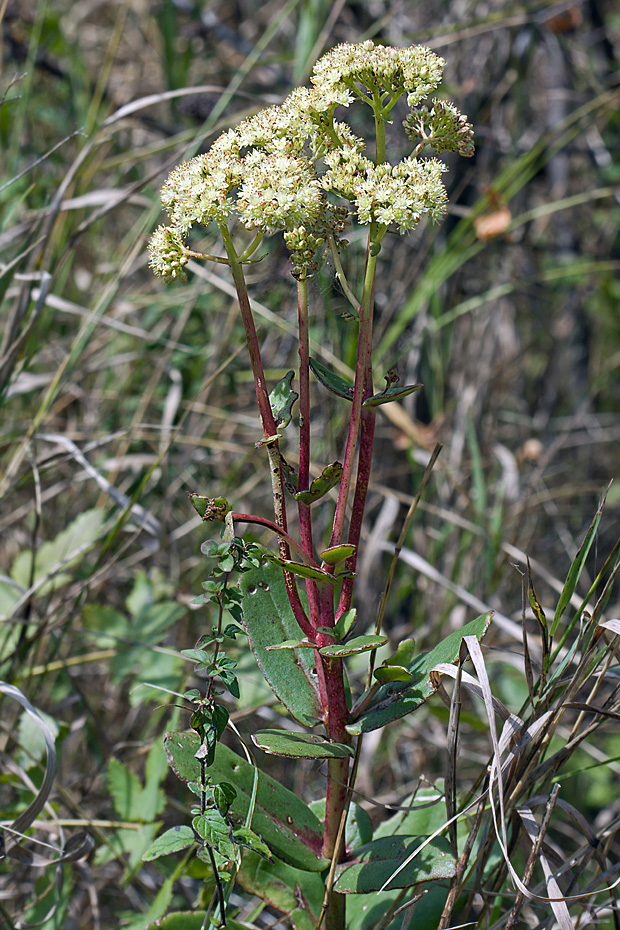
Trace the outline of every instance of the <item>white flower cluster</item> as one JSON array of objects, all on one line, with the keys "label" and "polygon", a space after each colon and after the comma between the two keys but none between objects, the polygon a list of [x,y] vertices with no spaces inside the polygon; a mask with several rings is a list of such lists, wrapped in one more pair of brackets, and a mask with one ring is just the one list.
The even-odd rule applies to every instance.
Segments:
[{"label": "white flower cluster", "polygon": [[342,44],[334,48],[318,61],[313,72],[312,83],[323,91],[336,87],[346,87],[357,95],[361,94],[358,85],[363,85],[370,92],[398,96],[406,91],[409,106],[415,106],[438,86],[441,80],[445,61],[427,48],[421,47],[399,48],[376,46],[369,40],[360,44]]},{"label": "white flower cluster", "polygon": [[[394,166],[386,162],[377,165],[365,155],[365,143],[353,133],[347,123],[334,120],[335,109],[361,99],[372,106],[380,119],[387,118],[383,107],[406,93],[409,105],[415,108],[440,82],[444,61],[428,49],[418,47],[401,49],[375,46],[370,41],[355,45],[338,45],[315,64],[311,88],[296,88],[281,105],[267,108],[220,136],[208,152],[180,165],[171,173],[162,190],[162,203],[171,218],[168,226],[160,226],[150,242],[151,268],[169,282],[182,274],[188,251],[184,243],[193,225],[225,224],[236,214],[248,229],[265,234],[282,231],[291,254],[295,276],[314,273],[330,238],[337,240],[344,227],[343,209],[329,201],[328,192],[344,200],[354,208],[358,222],[385,228],[394,224],[402,234],[414,228],[425,213],[436,219],[445,209],[446,193],[440,176],[445,167],[435,159],[408,158]],[[435,142],[444,148],[455,147],[463,154],[472,154],[471,127],[452,105],[436,102],[431,115],[424,108],[411,116],[405,127],[413,135],[434,133]]]}]

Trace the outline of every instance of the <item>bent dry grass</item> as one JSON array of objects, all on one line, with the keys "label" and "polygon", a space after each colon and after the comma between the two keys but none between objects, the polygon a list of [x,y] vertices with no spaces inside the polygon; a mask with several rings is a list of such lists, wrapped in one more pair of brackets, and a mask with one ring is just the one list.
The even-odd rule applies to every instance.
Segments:
[{"label": "bent dry grass", "polygon": [[[13,39],[25,40],[30,61],[5,65],[3,92],[15,75],[29,71],[8,90],[1,110],[3,181],[9,181],[78,128],[91,126],[90,136],[71,138],[4,192],[1,236],[4,339],[2,405],[3,514],[0,514],[4,678],[56,721],[60,766],[52,795],[58,823],[43,812],[32,837],[55,845],[56,853],[31,844],[26,848],[57,859],[66,837],[87,830],[98,842],[97,858],[65,869],[60,906],[48,923],[67,914],[85,926],[147,925],[158,890],[188,910],[195,905],[200,878],[184,877],[180,860],[160,870],[139,863],[154,830],[187,810],[187,793],[170,779],[164,783],[167,817],[158,808],[157,782],[166,770],[152,762],[143,771],[164,728],[175,728],[174,710],[140,680],[182,690],[188,668],[176,655],[204,631],[206,619],[187,608],[204,575],[204,560],[196,552],[197,520],[190,516],[183,490],[233,486],[239,508],[267,513],[269,492],[254,468],[256,426],[247,363],[239,355],[238,311],[225,272],[209,271],[207,280],[161,294],[146,271],[145,243],[159,217],[157,186],[195,138],[204,140],[290,90],[286,30],[304,19],[314,44],[331,15],[296,6],[283,28],[239,70],[268,10],[216,45],[199,29],[190,37],[181,11],[172,14],[187,70],[174,80],[219,90],[180,95],[174,112],[163,92],[176,86],[153,52],[157,26],[149,16],[139,24],[131,10],[114,40],[114,23],[100,10],[81,29],[81,44],[67,47],[72,12],[37,7],[32,21],[4,20]],[[482,171],[452,168],[447,180],[463,192],[447,224],[437,228],[434,238],[388,243],[377,302],[387,368],[396,361],[406,383],[424,382],[424,391],[379,418],[365,534],[373,535],[373,557],[363,572],[372,624],[389,552],[437,439],[446,445],[412,521],[386,614],[394,645],[414,629],[421,649],[487,607],[520,624],[521,576],[528,551],[538,598],[549,617],[604,487],[618,472],[614,91],[601,38],[615,36],[609,18],[596,34],[587,18],[577,31],[559,32],[526,10],[517,23],[500,19],[473,25],[470,7],[454,8],[454,29],[426,33],[441,55],[448,39],[450,93],[475,120]],[[584,847],[582,865],[560,880],[563,894],[613,884],[616,859],[615,718],[568,706],[529,770],[520,756],[514,762],[533,795],[549,795],[553,766],[562,763],[560,798],[583,812],[607,858],[604,866]],[[379,821],[390,815],[380,804],[407,807],[422,774],[433,782],[444,777],[448,710],[436,699],[374,741],[366,737],[357,799]],[[297,364],[287,341],[295,314],[278,250],[257,267],[251,283],[273,384]],[[45,764],[16,702],[3,697],[3,823],[10,822],[30,805]],[[501,628],[483,649],[493,693],[531,728],[519,635]],[[50,872],[5,859],[1,905],[6,925],[45,917],[55,892]],[[490,760],[488,729],[478,699],[463,695],[458,763],[457,812]],[[475,844],[462,879],[482,926],[503,925],[517,902],[489,837],[487,862],[496,861],[493,878],[475,883]],[[352,338],[338,335],[337,314],[346,305],[327,275],[315,283],[319,295],[337,311],[311,320],[311,351],[328,367],[343,348],[342,377],[351,377]],[[374,20],[345,6],[327,32],[339,40],[357,41],[366,29],[416,31],[434,24],[422,5],[400,22],[386,3]],[[244,707],[236,723],[246,735],[253,704],[264,727],[280,722],[251,664],[240,654]],[[554,868],[553,850],[578,852],[588,834],[557,802],[542,849]],[[612,485],[598,536],[582,571],[583,599],[605,555],[613,550],[618,500]],[[471,231],[469,208],[481,198],[483,214],[493,215],[496,188],[515,217],[506,234],[481,243]],[[541,67],[551,46],[567,66],[564,124],[551,129],[551,86]],[[613,711],[614,658],[604,676],[593,668],[577,699]],[[336,403],[322,404],[316,464],[324,460],[324,449],[343,441]],[[597,913],[570,901],[571,918],[578,927],[595,918],[612,928],[614,891],[596,897]],[[218,101],[227,79],[241,73],[243,95],[223,103],[213,123],[202,124],[204,100]],[[307,800],[318,794],[318,777],[270,768]],[[587,640],[569,638],[562,649],[575,651],[555,685],[558,708],[562,688],[587,648]],[[526,899],[517,919],[538,926],[552,919],[550,905]],[[125,779],[137,798],[137,783],[153,795],[151,810],[124,802],[114,785]],[[108,50],[114,56],[106,95],[95,95],[88,75],[96,74]],[[509,834],[509,853],[522,879],[532,844]],[[527,612],[534,681],[541,658],[538,622]],[[241,918],[258,926],[270,909],[245,903]],[[489,810],[482,801],[478,836],[490,836]],[[295,66],[301,75],[311,39],[297,45]],[[285,338],[278,344],[261,321],[271,315]],[[547,897],[541,870],[527,887]],[[160,91],[160,104],[144,109],[139,99]],[[613,589],[602,618],[618,616]],[[443,800],[440,819],[420,831],[431,833],[447,819]],[[114,114],[135,100],[136,109],[115,121]],[[191,42],[205,43],[207,55],[188,51]],[[511,791],[504,790],[506,813],[514,812]],[[243,33],[251,44],[244,52],[234,44]],[[497,74],[515,81],[499,88]]]}]

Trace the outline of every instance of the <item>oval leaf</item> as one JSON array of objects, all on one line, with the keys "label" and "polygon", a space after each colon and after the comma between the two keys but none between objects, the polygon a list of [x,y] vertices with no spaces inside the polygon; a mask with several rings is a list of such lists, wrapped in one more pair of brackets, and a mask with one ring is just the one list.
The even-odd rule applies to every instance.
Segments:
[{"label": "oval leaf", "polygon": [[396,835],[375,840],[356,851],[355,859],[352,863],[348,862],[336,867],[335,891],[346,894],[363,894],[378,891],[388,882],[386,890],[409,887],[422,882],[440,879],[448,879],[454,876],[456,864],[449,842],[443,837],[436,838],[422,848],[401,871],[395,874],[408,858],[428,838],[423,836],[402,836]]},{"label": "oval leaf", "polygon": [[[330,864],[321,855],[323,840],[323,828],[319,820],[298,796],[264,773],[260,771],[253,815],[249,826],[268,846],[276,856],[291,865],[307,871],[321,871]],[[227,782],[233,784],[237,793],[230,809],[236,820],[244,824],[252,801],[256,769],[223,744],[218,742],[214,761],[207,771],[213,782]],[[187,733],[167,733],[165,737],[165,749],[171,767],[180,778],[187,782],[200,782],[201,766],[195,755],[201,745],[198,735]]]},{"label": "oval leaf", "polygon": [[295,719],[304,726],[314,726],[323,716],[316,683],[316,673],[313,650],[297,649],[269,650],[269,646],[276,646],[288,640],[300,640],[304,638],[289,603],[282,571],[276,565],[269,563],[243,573],[239,582],[243,600],[244,624],[251,649],[266,680],[278,698],[287,708]]},{"label": "oval leaf", "polygon": [[168,855],[185,849],[197,841],[191,826],[179,825],[168,830],[152,842],[141,858],[145,861],[151,861],[161,856]]},{"label": "oval leaf", "polygon": [[333,743],[321,736],[313,734],[301,733],[275,729],[269,730],[262,730],[252,735],[252,740],[257,747],[270,754],[290,758],[322,759],[327,758],[344,758],[355,755],[352,747],[345,744]]},{"label": "oval leaf", "polygon": [[319,554],[321,559],[327,564],[334,565],[351,557],[355,552],[355,546],[347,544],[343,545],[334,546],[324,550]]},{"label": "oval leaf", "polygon": [[365,635],[356,637],[343,644],[335,644],[322,647],[319,651],[321,655],[332,658],[339,657],[345,657],[350,655],[359,654],[379,648],[388,642],[387,638],[383,636]]}]

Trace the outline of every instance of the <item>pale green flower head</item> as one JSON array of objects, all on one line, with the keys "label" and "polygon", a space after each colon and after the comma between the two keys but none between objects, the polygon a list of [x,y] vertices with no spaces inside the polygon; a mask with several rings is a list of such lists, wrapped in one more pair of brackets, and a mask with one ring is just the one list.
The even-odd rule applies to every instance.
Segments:
[{"label": "pale green flower head", "polygon": [[169,214],[172,224],[177,231],[184,236],[194,224],[208,225],[212,220],[224,223],[229,216],[234,205],[229,195],[238,183],[241,171],[241,163],[230,151],[214,155],[210,153],[196,157],[174,169],[168,178],[161,192],[162,204]]},{"label": "pale green flower head", "polygon": [[[435,219],[444,212],[447,197],[440,173],[446,168],[437,160],[417,157],[428,144],[437,151],[454,150],[465,156],[473,153],[472,127],[451,103],[435,100],[432,110],[418,105],[440,83],[444,61],[427,48],[392,48],[366,43],[338,45],[316,62],[310,88],[297,88],[280,105],[267,107],[220,136],[207,154],[198,156],[174,169],[162,189],[162,203],[171,220],[156,231],[150,243],[152,269],[169,281],[181,276],[190,252],[185,242],[192,227],[218,223],[223,229],[237,216],[247,229],[266,236],[280,230],[290,251],[294,274],[299,278],[313,273],[329,244],[337,247],[347,219],[349,206],[360,224],[375,224],[376,244],[390,225],[404,233],[414,228],[425,214]],[[335,118],[336,109],[345,110],[360,100],[372,106],[380,132],[397,100],[405,94],[412,111],[403,126],[416,143],[410,156],[392,167],[385,146],[373,141],[379,163],[368,157],[365,141],[354,134],[348,124]]]},{"label": "pale green flower head", "polygon": [[398,97],[405,91],[409,106],[415,106],[440,84],[445,61],[430,50],[423,47],[399,48],[376,46],[369,40],[360,44],[342,44],[335,47],[316,63],[311,80],[317,89],[325,93],[339,87],[348,89],[359,97],[359,85],[365,87],[371,94],[376,92]]},{"label": "pale green flower head", "polygon": [[473,130],[466,117],[449,101],[434,99],[432,110],[424,107],[412,111],[403,123],[406,132],[412,140],[418,138],[431,145],[438,154],[444,151],[454,151],[465,157],[471,157],[474,153]]},{"label": "pale green flower head", "polygon": [[293,157],[285,153],[274,154],[257,149],[249,153],[244,160],[244,172],[237,199],[236,209],[247,228],[257,228],[268,234],[278,230],[292,229],[303,224],[311,226],[316,223],[324,209],[324,195],[315,172],[307,159]]},{"label": "pale green flower head", "polygon": [[165,282],[169,283],[175,279],[186,280],[184,268],[188,261],[188,257],[182,241],[178,234],[171,228],[160,225],[153,234],[149,243],[150,259],[149,263],[154,273],[163,278]]},{"label": "pale green flower head", "polygon": [[367,158],[356,153],[352,157],[334,165],[322,179],[326,188],[338,192],[354,204],[360,224],[375,223],[382,227],[397,225],[401,234],[414,229],[425,214],[434,219],[439,218],[445,210],[447,194],[440,175],[446,170],[445,164],[436,159],[421,160],[413,158],[405,159],[395,166],[385,163],[376,166]]}]

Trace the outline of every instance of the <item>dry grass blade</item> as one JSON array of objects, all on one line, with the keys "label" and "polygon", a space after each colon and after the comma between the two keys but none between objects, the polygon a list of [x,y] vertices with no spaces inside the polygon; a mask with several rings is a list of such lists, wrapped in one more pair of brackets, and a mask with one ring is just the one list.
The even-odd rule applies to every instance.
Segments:
[{"label": "dry grass blade", "polygon": [[25,830],[29,828],[43,809],[47,801],[52,788],[56,772],[56,752],[55,737],[49,726],[21,691],[16,686],[0,680],[0,693],[17,701],[36,724],[44,737],[46,753],[46,766],[43,781],[33,801],[11,824],[6,826],[9,836],[6,843],[6,848],[10,852],[11,848],[19,842],[18,837],[23,836]]}]

